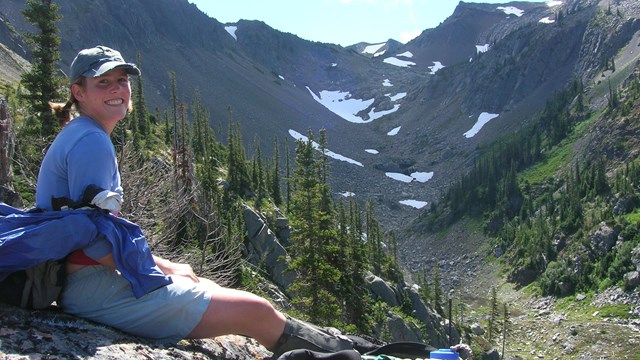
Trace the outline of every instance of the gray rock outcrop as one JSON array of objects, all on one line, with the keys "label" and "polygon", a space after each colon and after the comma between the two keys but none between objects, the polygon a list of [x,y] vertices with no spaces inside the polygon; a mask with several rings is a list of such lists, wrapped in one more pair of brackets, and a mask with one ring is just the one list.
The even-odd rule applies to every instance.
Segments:
[{"label": "gray rock outcrop", "polygon": [[392,287],[379,277],[369,272],[368,271],[365,277],[367,288],[372,294],[374,299],[378,299],[392,307],[398,306],[397,296],[395,292]]},{"label": "gray rock outcrop", "polygon": [[247,360],[266,359],[272,354],[253,339],[235,335],[199,340],[183,340],[177,343],[164,343],[132,336],[109,327],[85,320],[63,313],[59,310],[29,311],[0,303],[0,358],[9,360],[18,359],[74,359],[78,358],[89,359],[109,359],[118,360],[141,359],[226,359]]},{"label": "gray rock outcrop", "polygon": [[[248,239],[246,245],[248,261],[254,265],[263,268],[267,270],[273,282],[286,291],[286,290],[293,282],[295,278],[295,273],[288,270],[287,259],[288,255],[284,247],[268,226],[267,221],[258,213],[246,205],[244,209],[245,227],[247,231]],[[280,225],[279,233],[285,234],[289,224],[280,218],[276,224]]]}]

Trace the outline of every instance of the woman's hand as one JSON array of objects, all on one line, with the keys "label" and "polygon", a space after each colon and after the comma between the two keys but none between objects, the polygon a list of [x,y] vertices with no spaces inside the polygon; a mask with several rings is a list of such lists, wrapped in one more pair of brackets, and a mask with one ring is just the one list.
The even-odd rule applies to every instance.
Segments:
[{"label": "woman's hand", "polygon": [[200,282],[200,280],[193,271],[192,267],[188,264],[184,263],[175,263],[165,259],[159,257],[154,255],[153,257],[156,264],[162,270],[165,275],[170,276],[180,276],[189,279],[194,282]]}]

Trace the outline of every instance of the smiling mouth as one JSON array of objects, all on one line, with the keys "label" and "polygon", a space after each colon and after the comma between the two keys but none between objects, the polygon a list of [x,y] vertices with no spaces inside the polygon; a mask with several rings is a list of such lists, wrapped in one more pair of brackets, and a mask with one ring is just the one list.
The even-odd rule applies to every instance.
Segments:
[{"label": "smiling mouth", "polygon": [[124,103],[123,99],[115,99],[113,100],[109,100],[105,102],[108,105],[120,105]]}]

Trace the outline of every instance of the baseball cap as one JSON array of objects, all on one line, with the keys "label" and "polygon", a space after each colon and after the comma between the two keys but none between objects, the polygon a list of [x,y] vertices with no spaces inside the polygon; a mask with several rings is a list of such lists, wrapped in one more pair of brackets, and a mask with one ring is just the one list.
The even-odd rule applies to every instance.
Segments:
[{"label": "baseball cap", "polygon": [[81,77],[97,77],[102,75],[111,70],[118,68],[124,68],[129,75],[140,75],[140,71],[135,64],[125,62],[120,52],[105,46],[100,45],[93,48],[84,49],[79,52],[71,64],[70,82],[75,83]]}]

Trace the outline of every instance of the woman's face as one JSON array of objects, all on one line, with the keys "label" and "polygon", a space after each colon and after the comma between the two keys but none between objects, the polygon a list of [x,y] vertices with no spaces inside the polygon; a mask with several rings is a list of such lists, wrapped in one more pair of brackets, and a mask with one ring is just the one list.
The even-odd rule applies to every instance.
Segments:
[{"label": "woman's face", "polygon": [[99,123],[109,134],[119,121],[126,116],[128,110],[131,97],[131,90],[128,75],[124,69],[114,69],[101,76],[93,78],[85,78],[84,85],[73,84],[71,89],[75,97],[78,101],[81,114],[90,117]]}]

